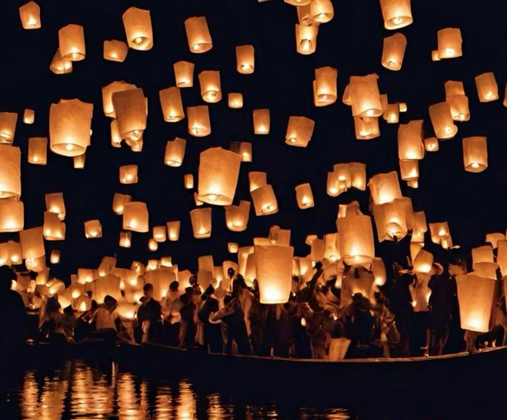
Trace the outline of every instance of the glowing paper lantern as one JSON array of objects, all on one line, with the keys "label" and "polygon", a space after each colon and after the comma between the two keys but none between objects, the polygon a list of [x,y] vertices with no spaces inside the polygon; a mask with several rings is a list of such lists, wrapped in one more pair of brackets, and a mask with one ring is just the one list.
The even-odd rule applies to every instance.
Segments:
[{"label": "glowing paper lantern", "polygon": [[446,98],[446,102],[449,104],[452,117],[453,121],[461,121],[461,122],[470,120],[470,114],[468,97],[464,95],[454,95]]},{"label": "glowing paper lantern", "polygon": [[193,137],[203,137],[207,136],[211,134],[211,126],[208,106],[204,105],[200,105],[202,106],[187,107],[188,131]]},{"label": "glowing paper lantern", "polygon": [[457,286],[457,292],[460,310],[461,328],[465,330],[485,333],[489,331],[489,325],[495,289],[495,280],[482,278],[473,274],[468,274],[461,276],[457,276],[456,280]]},{"label": "glowing paper lantern", "polygon": [[73,65],[71,59],[66,59],[62,57],[59,48],[55,54],[51,62],[50,66],[50,70],[57,75],[71,73],[73,69]]},{"label": "glowing paper lantern", "polygon": [[498,86],[493,72],[487,72],[475,77],[475,81],[479,100],[481,103],[495,101],[499,99]]},{"label": "glowing paper lantern", "polygon": [[148,246],[149,250],[153,252],[157,251],[159,246],[157,241],[153,238],[150,238],[148,242]]},{"label": "glowing paper lantern", "polygon": [[240,155],[242,163],[243,162],[252,162],[252,144],[248,142],[232,142],[230,148],[231,151]]},{"label": "glowing paper lantern", "polygon": [[397,71],[401,70],[402,65],[407,44],[407,40],[405,36],[401,33],[397,33],[389,37],[384,38],[382,58],[381,61],[382,66],[388,69],[393,71]]},{"label": "glowing paper lantern", "polygon": [[306,147],[311,139],[314,130],[315,122],[309,118],[298,116],[291,116],[289,120],[285,140],[286,144],[297,147]]},{"label": "glowing paper lantern", "polygon": [[452,241],[448,224],[447,222],[441,222],[437,223],[431,223],[429,224],[432,242],[436,244],[442,245],[442,247],[447,248],[452,247]]},{"label": "glowing paper lantern", "polygon": [[119,130],[117,120],[115,120],[115,119],[111,121],[110,129],[111,133],[111,145],[116,148],[121,148],[122,139]]},{"label": "glowing paper lantern", "polygon": [[134,7],[130,7],[122,16],[122,18],[125,30],[127,41],[130,48],[141,51],[145,51],[150,50],[153,46],[153,38],[152,25],[150,11],[141,9]]},{"label": "glowing paper lantern", "polygon": [[173,167],[179,167],[182,165],[185,154],[186,144],[186,140],[181,138],[176,137],[174,140],[167,142],[165,152],[164,161],[166,165]]},{"label": "glowing paper lantern", "polygon": [[268,184],[262,187],[258,188],[251,192],[252,200],[254,205],[256,216],[264,216],[271,215],[277,213],[279,209],[275,194],[272,186]]},{"label": "glowing paper lantern", "polygon": [[112,101],[118,124],[118,128],[122,139],[130,138],[135,141],[141,139],[147,124],[147,102],[142,89],[136,88],[126,90],[113,92],[112,97]]},{"label": "glowing paper lantern", "polygon": [[[297,10],[298,20],[301,26],[311,26],[315,23],[311,14],[310,1],[306,4],[297,7],[296,10]],[[305,2],[306,3],[306,0],[301,0],[301,2]],[[295,0],[293,1],[297,1],[299,0]]]},{"label": "glowing paper lantern", "polygon": [[389,124],[397,124],[399,121],[399,105],[397,104],[388,104],[383,114],[383,117],[385,121]]},{"label": "glowing paper lantern", "polygon": [[125,248],[130,248],[132,243],[132,233],[130,232],[120,232],[119,246]]},{"label": "glowing paper lantern", "polygon": [[267,185],[267,174],[268,173],[264,172],[252,171],[254,172],[249,172],[249,188],[250,192],[251,192],[259,188]]},{"label": "glowing paper lantern", "polygon": [[86,51],[84,33],[84,28],[80,25],[70,24],[58,31],[59,41],[59,50],[63,59],[68,59],[72,61],[80,61],[85,59]]},{"label": "glowing paper lantern", "polygon": [[50,263],[54,265],[59,264],[61,259],[61,251],[59,250],[52,250],[50,257]]},{"label": "glowing paper lantern", "polygon": [[413,19],[412,14],[410,0],[380,0],[381,9],[384,20],[384,27],[389,30],[393,30],[402,28],[407,26],[413,23]]},{"label": "glowing paper lantern", "polygon": [[254,73],[255,69],[255,50],[253,45],[243,45],[236,47],[236,53],[237,71],[242,74],[250,74]]},{"label": "glowing paper lantern", "polygon": [[325,249],[325,244],[324,240],[319,239],[315,239],[313,242],[312,240],[310,257],[312,261],[317,262],[317,261],[321,261],[324,259]]},{"label": "glowing paper lantern", "polygon": [[366,165],[362,163],[358,162],[349,162],[348,166],[351,176],[351,186],[359,190],[365,191],[367,186],[366,179]]},{"label": "glowing paper lantern", "polygon": [[125,205],[131,201],[132,197],[131,196],[117,193],[115,193],[113,199],[112,210],[118,215],[122,215],[124,211]]},{"label": "glowing paper lantern", "polygon": [[375,280],[375,284],[378,286],[383,286],[386,282],[387,278],[385,265],[382,259],[380,258],[373,258],[372,265],[372,272],[374,276]]},{"label": "glowing paper lantern", "polygon": [[192,174],[185,174],[184,177],[184,185],[185,189],[193,189],[194,187],[194,178]]},{"label": "glowing paper lantern", "polygon": [[398,131],[398,155],[400,160],[420,160],[424,158],[423,129],[423,120],[413,120],[406,124],[400,124]]},{"label": "glowing paper lantern", "polygon": [[253,118],[254,134],[259,135],[265,135],[269,134],[270,130],[270,109],[257,109],[253,111]]},{"label": "glowing paper lantern", "polygon": [[314,201],[313,194],[310,183],[305,183],[299,185],[295,187],[297,204],[300,209],[306,209],[314,207]]},{"label": "glowing paper lantern", "polygon": [[12,144],[14,138],[18,116],[17,113],[4,112],[0,112],[0,144]]},{"label": "glowing paper lantern", "polygon": [[327,106],[336,102],[337,98],[337,79],[338,73],[337,69],[330,67],[323,67],[315,69],[315,79],[313,83],[314,89],[314,104],[318,107]]},{"label": "glowing paper lantern", "polygon": [[12,146],[0,144],[0,199],[5,198],[13,198],[18,199],[21,195],[21,174],[20,170],[21,160],[21,155],[20,148]]},{"label": "glowing paper lantern", "polygon": [[124,62],[127,56],[128,52],[128,45],[122,41],[116,40],[106,40],[103,44],[103,57],[105,60],[117,62]]},{"label": "glowing paper lantern", "polygon": [[91,125],[93,110],[93,104],[83,102],[78,99],[68,100],[61,99],[58,104],[51,104],[49,117],[50,123],[50,147],[53,152],[57,154],[69,157],[79,156],[86,152],[86,148],[90,145],[91,129]]},{"label": "glowing paper lantern", "polygon": [[240,93],[229,93],[228,96],[228,104],[229,108],[234,109],[238,109],[243,108],[243,95]]},{"label": "glowing paper lantern", "polygon": [[84,223],[85,235],[86,239],[91,239],[102,238],[102,226],[100,220],[91,220]]},{"label": "glowing paper lantern", "polygon": [[317,46],[317,40],[319,25],[305,26],[297,24],[295,25],[296,39],[296,48],[298,53],[304,55],[309,55],[315,53]]},{"label": "glowing paper lantern", "polygon": [[386,240],[401,240],[407,235],[408,231],[405,209],[401,199],[396,199],[390,202],[380,205],[374,206],[373,212],[377,228],[379,242]]},{"label": "glowing paper lantern", "polygon": [[417,273],[424,273],[426,274],[430,272],[432,268],[434,259],[433,255],[429,252],[428,252],[421,248],[413,261],[413,271]]},{"label": "glowing paper lantern", "polygon": [[64,200],[63,193],[49,193],[51,194],[45,194],[46,211],[58,214],[59,220],[65,220],[66,210]]},{"label": "glowing paper lantern", "polygon": [[320,24],[326,23],[332,20],[334,16],[334,9],[331,0],[313,0],[310,4],[310,13],[314,21]]},{"label": "glowing paper lantern", "polygon": [[180,232],[181,221],[168,221],[167,224],[168,239],[171,241],[178,241]]},{"label": "glowing paper lantern", "polygon": [[228,252],[231,253],[237,253],[239,248],[239,247],[238,243],[229,242],[228,245]]},{"label": "glowing paper lantern", "polygon": [[82,155],[73,157],[73,163],[74,169],[84,169],[86,161],[86,154],[84,154]]},{"label": "glowing paper lantern", "polygon": [[334,262],[340,260],[341,256],[339,248],[340,244],[339,233],[332,233],[324,235],[324,241],[325,245],[324,258],[330,261]]},{"label": "glowing paper lantern", "polygon": [[113,103],[113,97],[112,99],[114,93],[134,89],[136,89],[136,85],[132,84],[122,81],[115,81],[103,87],[102,88],[102,93],[103,109],[104,113],[107,117],[116,118],[115,109]]},{"label": "glowing paper lantern", "polygon": [[176,87],[171,87],[159,91],[159,96],[163,115],[164,121],[169,122],[176,122],[181,121],[185,117],[181,95],[180,90]]},{"label": "glowing paper lantern", "polygon": [[361,140],[369,140],[380,136],[380,132],[378,118],[374,117],[363,117],[356,116],[354,119],[355,133],[356,139]]},{"label": "glowing paper lantern", "polygon": [[[504,277],[507,275],[507,240],[500,240],[497,245],[498,249],[497,254],[497,262],[499,265],[501,272]],[[505,279],[504,281],[504,286],[505,284]]]},{"label": "glowing paper lantern", "polygon": [[212,210],[209,206],[208,208],[195,209],[190,212],[191,220],[193,231],[194,236],[196,239],[211,238],[212,220],[211,216],[212,214]]},{"label": "glowing paper lantern", "polygon": [[174,69],[176,86],[179,88],[186,88],[193,87],[193,83],[194,71],[195,66],[192,62],[180,61],[173,64]]},{"label": "glowing paper lantern", "polygon": [[103,277],[107,275],[115,268],[117,259],[115,257],[105,256],[102,259],[100,264],[98,268],[98,272],[99,276]]},{"label": "glowing paper lantern", "polygon": [[166,226],[154,226],[153,229],[153,239],[157,242],[164,243],[167,239],[167,235]]},{"label": "glowing paper lantern", "polygon": [[211,103],[215,103],[219,102],[222,98],[220,75],[220,71],[204,71],[199,74],[199,79],[202,99],[206,102]]},{"label": "glowing paper lantern", "polygon": [[461,32],[459,28],[447,28],[439,30],[437,33],[438,41],[438,55],[439,59],[444,59],[461,57],[463,55],[462,50],[462,41]]},{"label": "glowing paper lantern", "polygon": [[393,172],[382,174],[378,174],[370,178],[369,185],[372,200],[375,205],[378,205],[388,203],[402,196],[397,173],[393,171]]},{"label": "glowing paper lantern", "polygon": [[101,304],[104,302],[104,298],[108,295],[111,296],[117,300],[122,300],[120,285],[121,279],[113,275],[109,275],[104,277],[98,278],[93,281],[93,287],[92,289],[93,293],[92,298],[97,301],[97,303]]},{"label": "glowing paper lantern", "polygon": [[24,29],[29,30],[37,29],[41,28],[40,9],[37,3],[30,1],[19,8],[20,17],[22,25]]},{"label": "glowing paper lantern", "polygon": [[137,202],[133,201],[126,204],[124,209],[123,218],[123,229],[131,231],[145,233],[149,232],[149,216],[148,209],[146,203],[142,202]]},{"label": "glowing paper lantern", "polygon": [[475,173],[479,173],[484,171],[488,166],[488,164],[487,137],[476,136],[472,137],[463,138],[463,152],[464,166],[466,171]]},{"label": "glowing paper lantern", "polygon": [[375,252],[372,226],[370,217],[363,215],[351,215],[337,220],[337,225],[340,236],[340,252],[343,259],[348,265],[358,265],[371,264]]},{"label": "glowing paper lantern", "polygon": [[355,117],[379,117],[383,114],[382,105],[380,99],[380,94],[378,86],[378,76],[375,74],[371,74],[366,76],[350,76],[349,91],[352,109],[352,115]]},{"label": "glowing paper lantern", "polygon": [[248,225],[250,209],[251,205],[249,201],[241,201],[239,206],[232,205],[225,207],[225,211],[226,225],[229,230],[236,232],[241,232],[246,230]]},{"label": "glowing paper lantern", "polygon": [[207,23],[206,17],[202,16],[203,17],[191,17],[184,21],[189,48],[192,53],[204,53],[212,49],[213,45],[211,35]]},{"label": "glowing paper lantern", "polygon": [[40,138],[30,138],[28,141],[28,162],[32,164],[41,165],[47,165],[47,147],[48,139],[39,137]]},{"label": "glowing paper lantern", "polygon": [[136,165],[125,165],[119,167],[119,179],[120,183],[125,184],[136,184],[138,181],[138,166]]},{"label": "glowing paper lantern", "polygon": [[503,233],[490,233],[486,234],[485,242],[491,244],[493,248],[493,249],[497,249],[499,241],[503,241],[507,238],[506,237]]},{"label": "glowing paper lantern", "polygon": [[35,111],[31,109],[26,109],[24,110],[23,119],[23,123],[29,125],[33,124],[35,121]]},{"label": "glowing paper lantern", "polygon": [[9,232],[18,232],[24,229],[24,206],[21,201],[0,199],[0,233]]},{"label": "glowing paper lantern", "polygon": [[291,289],[292,281],[293,247],[277,245],[268,245],[264,246],[255,246],[255,267],[259,286],[260,300],[261,304],[282,304],[288,301]]},{"label": "glowing paper lantern", "polygon": [[43,230],[44,238],[49,241],[59,241],[65,239],[66,231],[66,226],[64,222],[60,219],[58,214],[49,212],[44,212],[44,219]]},{"label": "glowing paper lantern", "polygon": [[417,180],[419,177],[419,164],[417,160],[413,160],[415,161],[401,161],[399,162],[400,166],[400,173],[401,179],[406,181]]},{"label": "glowing paper lantern", "polygon": [[457,126],[453,125],[453,119],[450,106],[447,102],[442,102],[437,104],[436,104],[429,107],[429,113],[433,128],[437,138],[445,140],[453,138],[456,134],[458,130]]},{"label": "glowing paper lantern", "polygon": [[22,255],[24,259],[29,259],[34,260],[41,257],[45,255],[45,252],[43,238],[43,227],[38,227],[21,231],[19,233],[21,249]]},{"label": "glowing paper lantern", "polygon": [[205,203],[224,206],[231,205],[234,197],[238,180],[241,162],[241,158],[235,153],[218,147],[208,149],[200,154],[199,172],[198,181],[198,196],[199,200]]},{"label": "glowing paper lantern", "polygon": [[472,248],[472,258],[473,268],[475,269],[476,264],[483,263],[494,263],[495,261],[493,251],[493,247],[490,245],[484,245],[476,248]]},{"label": "glowing paper lantern", "polygon": [[427,152],[435,152],[439,150],[439,142],[437,138],[435,137],[432,137],[424,139],[424,143],[425,149]]}]

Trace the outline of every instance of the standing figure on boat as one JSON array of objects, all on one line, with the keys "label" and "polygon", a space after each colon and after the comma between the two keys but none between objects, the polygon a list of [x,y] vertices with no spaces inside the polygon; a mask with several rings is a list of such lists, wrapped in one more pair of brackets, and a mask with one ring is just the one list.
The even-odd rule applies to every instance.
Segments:
[{"label": "standing figure on boat", "polygon": [[179,284],[178,281],[174,281],[169,284],[169,289],[164,299],[161,303],[163,316],[165,321],[164,324],[164,341],[167,345],[175,347],[179,346],[179,337],[181,318],[180,311],[183,305],[183,303],[180,298]]},{"label": "standing figure on boat", "polygon": [[414,280],[409,289],[412,297],[412,302],[414,309],[414,311],[411,338],[411,356],[428,356],[430,343],[431,333],[429,327],[429,301],[431,293],[431,290],[428,286],[431,276],[431,274],[417,272],[414,277]]},{"label": "standing figure on boat", "polygon": [[401,273],[402,267],[393,261],[394,282],[392,300],[392,308],[395,315],[397,329],[400,335],[400,339],[395,356],[400,357],[410,357],[410,338],[413,325],[414,307],[412,304],[412,297],[410,291],[410,286],[414,280],[411,274],[405,273]]},{"label": "standing figure on boat", "polygon": [[190,348],[195,346],[195,338],[197,329],[195,320],[196,310],[196,306],[193,300],[194,291],[194,287],[187,287],[184,294],[180,297],[182,304],[180,311],[181,321],[179,339],[179,347],[185,349]]},{"label": "standing figure on boat", "polygon": [[460,311],[457,293],[457,288],[456,277],[458,276],[467,274],[467,264],[465,259],[455,255],[451,255],[451,259],[448,264],[449,282],[450,280],[452,293],[451,300],[451,320],[449,324],[449,337],[445,349],[445,353],[458,353],[465,350],[464,332],[461,327],[460,318]]},{"label": "standing figure on boat", "polygon": [[350,348],[347,354],[349,358],[356,358],[369,357],[373,356],[371,347],[371,343],[373,339],[373,330],[375,319],[371,312],[372,308],[371,302],[360,293],[355,293],[352,297],[352,301],[344,310],[342,314],[343,323],[345,327],[345,336],[351,340]]},{"label": "standing figure on boat", "polygon": [[206,350],[210,353],[223,353],[223,346],[222,333],[220,324],[210,322],[209,318],[211,314],[219,310],[219,301],[213,296],[215,289],[211,283],[201,296],[201,298],[203,303],[198,313],[198,317],[204,328],[204,343]]},{"label": "standing figure on boat", "polygon": [[50,297],[47,301],[43,311],[40,328],[40,336],[42,341],[50,342],[59,345],[65,345],[67,342],[67,338],[64,327],[64,316],[61,310],[61,306],[56,297]]},{"label": "standing figure on boat", "polygon": [[160,303],[153,298],[153,286],[150,282],[143,285],[143,291],[144,295],[141,299],[142,305],[138,308],[137,317],[140,324],[138,328],[138,341],[145,343],[147,342],[158,343],[162,342],[163,329],[161,307]]},{"label": "standing figure on boat", "polygon": [[115,343],[118,331],[117,324],[118,319],[115,311],[117,307],[117,302],[115,298],[107,294],[104,298],[104,304],[99,306],[94,315],[94,317],[96,324],[96,334],[111,346]]}]

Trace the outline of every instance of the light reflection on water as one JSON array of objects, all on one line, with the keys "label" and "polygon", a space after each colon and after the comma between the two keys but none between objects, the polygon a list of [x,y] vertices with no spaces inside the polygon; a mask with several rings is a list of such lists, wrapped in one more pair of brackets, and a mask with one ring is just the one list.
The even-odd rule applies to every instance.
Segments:
[{"label": "light reflection on water", "polygon": [[224,396],[217,393],[202,395],[197,394],[189,381],[185,380],[173,383],[150,382],[131,373],[116,373],[114,369],[108,374],[78,361],[75,365],[68,364],[63,369],[47,375],[41,375],[34,371],[27,371],[21,384],[10,400],[18,406],[19,419],[49,420],[72,419],[87,420],[91,419],[128,420],[191,420],[195,419],[222,420],[297,420],[345,420],[354,418],[345,409],[327,409],[297,408],[289,414],[280,412],[275,403],[252,405],[244,403],[238,404],[231,400],[224,401]]}]

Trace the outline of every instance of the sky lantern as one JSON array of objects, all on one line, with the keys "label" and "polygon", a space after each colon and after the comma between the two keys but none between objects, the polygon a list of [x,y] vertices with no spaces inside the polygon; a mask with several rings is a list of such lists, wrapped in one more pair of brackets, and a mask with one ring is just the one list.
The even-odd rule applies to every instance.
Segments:
[{"label": "sky lantern", "polygon": [[23,202],[16,200],[12,200],[0,199],[0,233],[14,232],[18,232],[24,229],[24,207]]},{"label": "sky lantern", "polygon": [[472,262],[474,270],[477,264],[482,263],[495,263],[495,258],[493,253],[493,249],[492,245],[483,245],[483,246],[472,248],[471,252],[472,256]]},{"label": "sky lantern", "polygon": [[128,195],[117,193],[115,193],[113,198],[113,202],[112,207],[114,213],[118,215],[122,215],[124,211],[125,205],[131,201],[132,197]]},{"label": "sky lantern", "polygon": [[21,152],[19,147],[0,144],[0,198],[13,198],[18,199],[21,195]]},{"label": "sky lantern", "polygon": [[440,103],[429,106],[429,113],[435,134],[437,138],[443,140],[447,140],[453,138],[456,134],[458,130],[457,126],[453,124],[453,119],[450,106],[447,102],[440,102]]},{"label": "sky lantern", "polygon": [[315,53],[317,46],[317,40],[319,25],[306,26],[297,24],[295,25],[296,39],[296,48],[298,53],[304,55],[309,55]]},{"label": "sky lantern", "polygon": [[122,17],[127,40],[129,47],[135,50],[144,51],[150,50],[153,46],[153,37],[151,16],[149,10],[145,10],[134,7],[131,7],[125,11]]},{"label": "sky lantern", "polygon": [[74,169],[84,169],[86,161],[86,154],[84,154],[77,156],[73,157],[73,163]]},{"label": "sky lantern", "polygon": [[190,213],[194,237],[198,239],[210,238],[212,229],[212,207],[193,209]]},{"label": "sky lantern", "polygon": [[264,216],[271,215],[277,213],[279,209],[275,193],[272,186],[269,184],[266,185],[251,191],[252,200],[254,205],[256,216]]},{"label": "sky lantern", "polygon": [[422,273],[427,274],[431,271],[433,264],[434,259],[433,255],[429,252],[421,248],[413,261],[413,271],[417,273]]},{"label": "sky lantern", "polygon": [[188,88],[193,87],[194,70],[195,66],[194,63],[189,62],[185,61],[180,61],[173,64],[173,66],[175,77],[175,83],[178,88]]},{"label": "sky lantern", "polygon": [[181,222],[179,221],[168,221],[166,225],[167,227],[168,239],[173,242],[179,240]]},{"label": "sky lantern", "polygon": [[209,148],[200,154],[199,172],[198,181],[198,196],[199,200],[205,203],[224,206],[231,205],[234,197],[238,180],[241,161],[241,157],[236,153],[217,147],[215,148]]},{"label": "sky lantern", "polygon": [[313,83],[314,91],[314,104],[318,107],[327,106],[336,102],[337,98],[337,84],[338,70],[332,67],[327,66],[327,67],[315,68],[315,79]]},{"label": "sky lantern", "polygon": [[167,238],[167,230],[165,225],[161,225],[163,226],[154,226],[152,230],[153,238],[156,241],[160,243],[166,242]]},{"label": "sky lantern", "polygon": [[465,330],[485,333],[489,331],[489,326],[495,290],[495,280],[483,278],[473,274],[465,274],[467,275],[457,276],[456,280],[457,284],[457,292],[460,310],[461,328]]},{"label": "sky lantern", "polygon": [[313,0],[310,4],[310,13],[314,21],[320,24],[326,23],[332,20],[334,16],[334,9],[331,0]]},{"label": "sky lantern", "polygon": [[356,139],[361,140],[369,140],[380,136],[379,121],[378,117],[364,117],[354,116],[355,135]]},{"label": "sky lantern", "polygon": [[372,200],[375,205],[385,204],[402,197],[400,186],[399,184],[397,172],[393,171],[388,173],[378,174],[370,178],[369,182],[369,186]]},{"label": "sky lantern", "polygon": [[86,53],[84,30],[83,26],[74,24],[70,24],[58,30],[59,42],[59,50],[63,59],[68,59],[72,61],[80,61],[85,59]]},{"label": "sky lantern", "polygon": [[43,237],[43,227],[37,227],[29,229],[20,231],[19,235],[22,254],[24,259],[29,259],[34,260],[41,257],[45,255],[45,251]]},{"label": "sky lantern", "polygon": [[125,248],[130,248],[132,243],[132,232],[125,231],[121,231],[123,232],[120,232],[119,245],[120,247]]},{"label": "sky lantern", "polygon": [[331,233],[329,234],[325,234],[324,237],[325,247],[324,258],[332,262],[335,262],[341,259],[340,248],[339,250],[340,244],[339,233]]},{"label": "sky lantern", "polygon": [[383,114],[383,119],[389,124],[397,124],[399,121],[399,106],[396,102],[396,104],[388,104]]},{"label": "sky lantern", "polygon": [[226,226],[230,231],[239,232],[246,231],[249,219],[250,209],[251,205],[249,201],[241,201],[239,206],[234,205],[226,206],[225,211]]},{"label": "sky lantern", "polygon": [[255,50],[253,45],[243,45],[239,46],[236,46],[236,55],[237,71],[241,74],[250,74],[254,73],[255,69]]},{"label": "sky lantern", "polygon": [[255,267],[259,286],[260,300],[261,304],[282,304],[287,302],[291,291],[292,281],[292,270],[294,249],[290,246],[274,245],[267,245],[263,246],[255,246]]},{"label": "sky lantern", "polygon": [[487,169],[488,165],[488,161],[487,138],[482,136],[471,137],[463,138],[463,151],[464,167],[467,172],[480,173]]},{"label": "sky lantern", "polygon": [[410,0],[380,0],[380,4],[384,21],[384,25],[385,29],[392,30],[400,29],[409,25],[413,23],[413,20],[411,8],[411,4]]},{"label": "sky lantern", "polygon": [[206,17],[202,16],[200,17],[193,17],[186,19],[184,23],[190,52],[198,54],[207,52],[212,49],[213,45],[207,22]]},{"label": "sky lantern", "polygon": [[270,130],[270,109],[257,109],[253,111],[253,116],[254,134],[259,135],[265,135],[269,134]]},{"label": "sky lantern", "polygon": [[112,119],[110,126],[111,140],[111,145],[116,148],[121,148],[121,145],[123,140],[121,137],[118,126],[118,123],[116,119]]},{"label": "sky lantern", "polygon": [[234,254],[238,252],[239,247],[238,243],[229,242],[228,245],[228,252]]},{"label": "sky lantern", "polygon": [[136,165],[125,165],[119,167],[119,180],[121,184],[134,184],[138,183],[138,166]]},{"label": "sky lantern", "polygon": [[184,177],[184,188],[187,189],[193,189],[194,187],[194,179],[193,174],[185,174]]},{"label": "sky lantern", "polygon": [[243,95],[240,93],[235,92],[231,92],[229,93],[228,94],[228,104],[229,108],[234,109],[239,109],[243,108],[243,104],[244,100],[243,99]]},{"label": "sky lantern", "polygon": [[180,121],[185,118],[180,90],[176,87],[171,87],[159,91],[159,95],[163,117],[165,122],[176,122]]},{"label": "sky lantern", "polygon": [[148,209],[146,203],[142,202],[131,201],[125,205],[123,216],[123,229],[136,232],[145,233],[149,232],[149,214]]},{"label": "sky lantern", "polygon": [[58,75],[71,73],[73,70],[73,65],[71,59],[63,58],[58,48],[50,64],[50,69],[53,73]]},{"label": "sky lantern", "polygon": [[465,94],[463,82],[459,81],[454,81],[450,80],[444,84],[446,97],[446,101],[449,105],[451,114],[454,121],[469,121],[470,117],[469,103],[468,98]]},{"label": "sky lantern", "polygon": [[25,108],[23,115],[23,123],[28,125],[32,125],[35,121],[35,111],[32,109]]},{"label": "sky lantern", "polygon": [[22,25],[25,30],[30,30],[42,28],[41,27],[40,8],[38,4],[33,1],[30,1],[19,8],[19,12]]},{"label": "sky lantern", "polygon": [[490,233],[486,234],[485,241],[486,243],[490,243],[493,248],[493,249],[497,249],[498,245],[498,242],[506,240],[506,235],[500,232],[496,232],[494,233]]},{"label": "sky lantern", "polygon": [[222,96],[220,76],[220,71],[203,71],[198,75],[200,84],[201,94],[203,100],[208,103],[216,103],[222,100]]},{"label": "sky lantern", "polygon": [[144,132],[147,126],[147,100],[142,89],[138,88],[113,92],[112,97],[112,101],[118,124],[118,128],[122,139],[130,138],[135,141],[141,139]]},{"label": "sky lantern", "polygon": [[99,276],[103,277],[107,275],[115,268],[117,260],[116,257],[106,256],[105,255],[102,259],[100,264],[98,268],[98,272]]},{"label": "sky lantern", "polygon": [[[301,0],[301,2],[307,3],[306,4],[296,7],[299,24],[303,26],[311,26],[315,23],[311,14],[311,10],[310,5],[311,1],[305,0]],[[299,0],[295,0],[293,1],[297,1]]]},{"label": "sky lantern", "polygon": [[429,225],[431,236],[432,242],[436,244],[440,245],[446,249],[452,247],[452,241],[449,226],[447,222],[440,222],[436,223],[430,223]]},{"label": "sky lantern", "polygon": [[384,262],[381,258],[373,258],[372,265],[372,272],[374,276],[375,280],[375,284],[380,287],[384,285],[386,282],[387,278],[386,274],[386,270]]},{"label": "sky lantern", "polygon": [[48,139],[44,137],[35,137],[33,138],[29,138],[28,143],[28,162],[32,164],[39,165],[47,165],[47,149]]},{"label": "sky lantern", "polygon": [[406,181],[417,180],[419,177],[419,161],[415,160],[411,161],[408,160],[399,162],[400,168],[400,176],[402,180]]},{"label": "sky lantern", "polygon": [[[500,240],[502,241],[498,241],[497,262],[498,263],[503,277],[507,276],[507,240]],[[504,286],[505,284],[505,279],[504,281]]]},{"label": "sky lantern", "polygon": [[16,129],[16,125],[18,117],[18,113],[4,112],[0,112],[0,144],[12,144],[14,137]]},{"label": "sky lantern", "polygon": [[344,262],[350,265],[358,265],[371,264],[375,254],[373,232],[370,216],[362,215],[352,215],[337,219],[337,226],[340,237],[340,252]]},{"label": "sky lantern", "polygon": [[52,250],[50,256],[50,263],[54,265],[56,265],[60,263],[61,259],[61,251],[59,250]]},{"label": "sky lantern", "polygon": [[209,113],[209,109],[207,105],[199,105],[201,106],[187,107],[188,129],[189,134],[195,137],[203,137],[207,136],[211,134],[211,126]]},{"label": "sky lantern", "polygon": [[312,242],[311,246],[311,250],[310,257],[314,262],[321,261],[324,259],[324,258],[326,247],[325,241],[322,239],[317,239]]},{"label": "sky lantern", "polygon": [[397,71],[401,70],[402,65],[407,44],[407,38],[401,33],[397,33],[389,37],[384,38],[383,49],[381,61],[382,66],[388,69],[393,71]]},{"label": "sky lantern", "polygon": [[100,221],[101,220],[94,219],[96,220],[91,220],[84,222],[85,237],[88,239],[93,239],[102,238],[102,225]]},{"label": "sky lantern", "polygon": [[498,86],[493,72],[487,72],[482,74],[475,77],[475,82],[480,103],[495,101],[499,99]]},{"label": "sky lantern", "polygon": [[230,146],[230,150],[235,153],[237,153],[240,157],[242,162],[252,162],[253,158],[252,145],[252,143],[248,142],[231,142]]},{"label": "sky lantern", "polygon": [[148,241],[148,249],[153,252],[157,251],[159,247],[158,243],[154,238],[150,238]]},{"label": "sky lantern", "polygon": [[66,215],[66,211],[63,193],[49,193],[45,195],[46,211],[57,214],[60,220],[65,220]]},{"label": "sky lantern", "polygon": [[290,115],[285,139],[286,144],[297,147],[306,147],[311,139],[314,129],[315,123],[316,122],[306,117],[298,116],[291,116]]},{"label": "sky lantern", "polygon": [[175,139],[166,143],[166,147],[165,151],[164,162],[167,166],[175,167],[179,167],[182,165],[185,154],[186,144],[186,140],[178,137],[175,138]]},{"label": "sky lantern", "polygon": [[355,117],[379,117],[383,114],[382,105],[380,99],[380,94],[378,86],[378,76],[374,74],[363,76],[350,76],[349,91],[352,109],[352,115]]},{"label": "sky lantern", "polygon": [[462,41],[461,32],[459,28],[447,28],[439,30],[437,33],[438,41],[438,59],[445,59],[461,57],[463,55],[462,50]]},{"label": "sky lantern", "polygon": [[405,210],[401,199],[396,199],[391,202],[374,206],[373,213],[376,223],[379,242],[386,240],[395,240],[397,241],[402,239],[407,235],[408,231]]},{"label": "sky lantern", "polygon": [[398,130],[398,156],[400,160],[420,160],[424,158],[423,129],[423,120],[413,120],[406,124],[400,124]]},{"label": "sky lantern", "polygon": [[302,210],[314,207],[314,201],[312,189],[310,183],[305,183],[299,185],[295,187],[296,194],[296,198],[298,206]]},{"label": "sky lantern", "polygon": [[46,211],[44,214],[44,219],[43,230],[44,238],[48,241],[58,241],[65,240],[66,232],[66,226],[64,222],[59,218],[57,213],[53,213]]},{"label": "sky lantern", "polygon": [[254,191],[256,189],[264,186],[267,185],[267,172],[253,171],[249,173],[249,188],[250,192]]},{"label": "sky lantern", "polygon": [[290,229],[281,229],[280,227],[276,225],[272,225],[269,230],[269,233],[268,237],[271,244],[286,245],[290,245],[291,231]]},{"label": "sky lantern", "polygon": [[435,152],[439,150],[439,142],[437,138],[435,137],[424,138],[424,143],[425,151],[428,152]]},{"label": "sky lantern", "polygon": [[351,174],[351,186],[361,191],[365,191],[367,186],[366,179],[366,164],[359,162],[350,162],[348,164],[349,170]]},{"label": "sky lantern", "polygon": [[116,62],[124,62],[127,57],[128,51],[128,45],[122,41],[116,40],[105,40],[103,44],[103,58],[106,60]]},{"label": "sky lantern", "polygon": [[104,114],[108,117],[112,118],[116,118],[115,109],[113,103],[113,93],[120,92],[133,89],[136,89],[136,85],[122,81],[113,81],[113,82],[103,87],[102,88],[102,96],[103,108]]}]

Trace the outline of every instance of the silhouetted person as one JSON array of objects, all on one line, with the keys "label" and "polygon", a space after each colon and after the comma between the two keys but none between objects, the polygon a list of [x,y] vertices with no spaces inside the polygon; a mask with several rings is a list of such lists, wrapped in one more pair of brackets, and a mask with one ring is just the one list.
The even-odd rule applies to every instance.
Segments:
[{"label": "silhouetted person", "polygon": [[144,295],[141,299],[142,304],[138,310],[137,317],[142,331],[141,342],[147,342],[160,343],[162,340],[162,336],[163,332],[161,306],[159,302],[153,298],[153,284],[148,283],[143,286],[143,291]]}]

